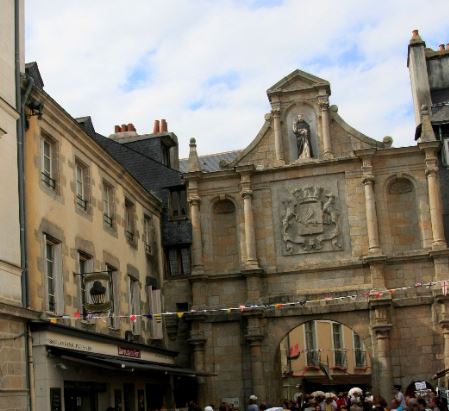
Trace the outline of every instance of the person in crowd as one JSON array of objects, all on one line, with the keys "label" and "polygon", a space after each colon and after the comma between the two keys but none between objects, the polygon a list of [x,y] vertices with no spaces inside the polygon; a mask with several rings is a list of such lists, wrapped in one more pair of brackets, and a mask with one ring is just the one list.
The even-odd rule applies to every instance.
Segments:
[{"label": "person in crowd", "polygon": [[406,407],[406,403],[404,395],[401,391],[401,385],[397,384],[393,385],[393,395],[395,399],[396,399],[401,407],[401,409],[405,409]]},{"label": "person in crowd", "polygon": [[258,399],[256,395],[252,394],[254,395],[250,395],[249,400],[249,404],[247,410],[248,411],[259,411],[259,408],[257,403]]}]

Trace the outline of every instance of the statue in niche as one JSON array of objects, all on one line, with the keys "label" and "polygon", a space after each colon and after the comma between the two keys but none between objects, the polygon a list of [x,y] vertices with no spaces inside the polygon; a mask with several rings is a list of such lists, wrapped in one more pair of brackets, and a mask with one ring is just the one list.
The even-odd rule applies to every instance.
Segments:
[{"label": "statue in niche", "polygon": [[311,133],[309,124],[304,120],[304,114],[300,113],[297,118],[293,123],[293,127],[292,128],[296,138],[298,154],[298,159],[305,159],[313,157],[312,147],[311,142]]},{"label": "statue in niche", "polygon": [[304,186],[306,187],[296,188],[290,193],[290,197],[282,201],[283,210],[281,215],[282,231],[282,239],[284,243],[285,251],[288,255],[305,253],[309,252],[341,250],[343,247],[341,240],[340,215],[336,202],[336,196],[330,191],[318,186]]}]

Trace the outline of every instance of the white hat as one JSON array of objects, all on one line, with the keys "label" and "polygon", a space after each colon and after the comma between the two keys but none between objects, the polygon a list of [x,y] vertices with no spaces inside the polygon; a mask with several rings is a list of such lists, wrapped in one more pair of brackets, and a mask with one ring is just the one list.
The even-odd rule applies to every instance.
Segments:
[{"label": "white hat", "polygon": [[212,407],[210,406],[206,406],[204,409],[204,411],[214,411]]},{"label": "white hat", "polygon": [[[252,400],[257,400],[258,399],[256,395],[255,397],[254,393],[253,395],[250,395],[249,399]],[[208,409],[207,411],[209,411]]]}]

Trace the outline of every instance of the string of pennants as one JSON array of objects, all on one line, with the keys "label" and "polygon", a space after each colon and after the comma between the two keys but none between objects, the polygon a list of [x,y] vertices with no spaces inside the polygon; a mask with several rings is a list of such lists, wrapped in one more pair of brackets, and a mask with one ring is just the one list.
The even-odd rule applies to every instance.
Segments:
[{"label": "string of pennants", "polygon": [[[350,294],[342,296],[333,296],[330,294],[323,298],[315,299],[304,299],[292,302],[267,304],[241,305],[234,307],[210,309],[204,309],[173,312],[150,313],[144,314],[116,315],[101,315],[89,313],[85,318],[89,320],[96,319],[101,319],[106,320],[112,318],[128,319],[132,322],[136,322],[138,318],[154,319],[157,323],[161,323],[164,316],[176,316],[181,319],[185,314],[206,313],[224,313],[241,312],[264,309],[266,310],[287,308],[297,306],[302,306],[330,301],[340,301],[348,299],[353,301],[357,299],[374,297],[379,298],[385,295],[389,295],[393,296],[396,292],[425,287],[430,288],[437,286],[441,286],[442,295],[447,296],[449,289],[449,280],[424,282],[420,281],[411,286],[402,287],[387,289],[374,289],[354,292]],[[56,317],[48,317],[50,323],[57,323],[58,320],[75,320],[80,319],[84,316],[78,311],[71,315],[64,315]]]}]

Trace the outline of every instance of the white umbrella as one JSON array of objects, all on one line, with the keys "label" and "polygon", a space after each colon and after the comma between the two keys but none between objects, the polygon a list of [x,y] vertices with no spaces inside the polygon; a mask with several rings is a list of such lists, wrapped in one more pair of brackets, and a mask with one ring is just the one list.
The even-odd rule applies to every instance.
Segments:
[{"label": "white umbrella", "polygon": [[267,409],[265,410],[267,411],[283,411],[283,407],[272,407]]},{"label": "white umbrella", "polygon": [[312,395],[310,396],[315,397],[325,397],[325,393],[322,391],[316,391],[310,394]]}]

